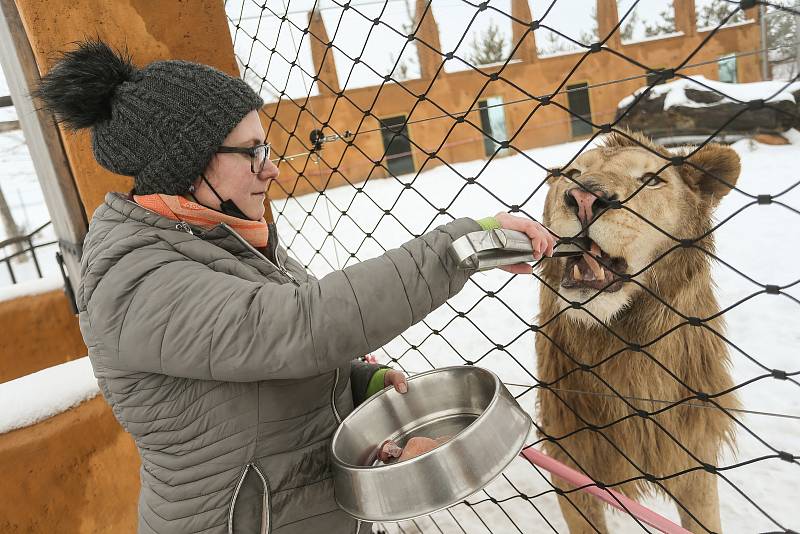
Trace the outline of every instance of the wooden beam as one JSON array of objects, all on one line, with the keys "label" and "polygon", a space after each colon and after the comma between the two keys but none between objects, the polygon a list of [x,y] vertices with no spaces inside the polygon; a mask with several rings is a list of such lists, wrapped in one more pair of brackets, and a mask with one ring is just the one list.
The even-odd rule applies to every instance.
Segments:
[{"label": "wooden beam", "polygon": [[29,94],[40,78],[37,64],[14,0],[0,0],[0,63],[6,75],[9,88],[43,194],[63,256],[73,291],[77,289],[80,279],[80,257],[83,240],[87,230],[87,219],[64,150],[59,132],[50,114],[37,110]]}]

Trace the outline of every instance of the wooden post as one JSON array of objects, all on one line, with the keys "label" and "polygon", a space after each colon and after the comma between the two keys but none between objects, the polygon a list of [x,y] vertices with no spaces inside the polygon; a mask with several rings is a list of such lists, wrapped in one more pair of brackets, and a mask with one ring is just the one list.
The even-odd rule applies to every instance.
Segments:
[{"label": "wooden post", "polygon": [[78,195],[69,164],[66,159],[58,131],[50,115],[37,110],[28,95],[31,88],[39,81],[39,71],[14,0],[0,0],[0,61],[6,74],[11,96],[17,112],[56,234],[59,239],[69,277],[75,291],[80,278],[80,261],[81,247],[87,228],[87,222],[84,208]]},{"label": "wooden post", "polygon": [[333,50],[329,48],[330,40],[327,33],[321,13],[317,8],[309,13],[308,24],[310,44],[315,73],[319,80],[317,84],[320,94],[331,94],[340,92],[340,87],[334,57]]},{"label": "wooden post", "polygon": [[[617,6],[617,0],[597,0],[597,9],[598,39],[600,41],[606,38],[619,21]],[[616,49],[621,46],[621,33],[618,28],[606,42],[605,46]]]},{"label": "wooden post", "polygon": [[[534,32],[531,31],[527,33],[528,27],[512,20],[512,48],[523,39],[514,57],[526,62],[534,62],[537,58],[537,53]],[[511,11],[512,9],[512,17],[529,23],[532,19],[532,16],[528,0],[512,0]]]},{"label": "wooden post", "polygon": [[673,5],[675,25],[675,30],[682,33],[687,37],[696,35],[696,11],[695,0],[673,0]]},{"label": "wooden post", "polygon": [[442,61],[442,57],[438,51],[445,52],[441,50],[438,26],[433,14],[431,0],[416,0],[416,6],[415,21],[417,30],[416,35],[419,40],[424,42],[425,44],[418,42],[416,44],[419,59],[421,79],[430,79],[434,77]]}]

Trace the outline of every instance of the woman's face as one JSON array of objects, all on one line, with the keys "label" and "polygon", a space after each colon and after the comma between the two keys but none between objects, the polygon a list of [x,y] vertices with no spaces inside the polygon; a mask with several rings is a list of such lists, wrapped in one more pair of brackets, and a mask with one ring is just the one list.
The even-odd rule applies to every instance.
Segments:
[{"label": "woman's face", "polygon": [[[262,171],[257,174],[252,173],[249,154],[233,153],[215,153],[205,172],[205,176],[223,200],[231,199],[250,220],[258,220],[264,217],[266,192],[272,180],[278,178],[279,170],[271,161],[267,161]],[[257,111],[255,110],[247,114],[223,141],[223,145],[233,147],[250,147],[264,143],[265,134]],[[194,196],[200,203],[219,210],[220,201],[201,177],[195,181]]]}]

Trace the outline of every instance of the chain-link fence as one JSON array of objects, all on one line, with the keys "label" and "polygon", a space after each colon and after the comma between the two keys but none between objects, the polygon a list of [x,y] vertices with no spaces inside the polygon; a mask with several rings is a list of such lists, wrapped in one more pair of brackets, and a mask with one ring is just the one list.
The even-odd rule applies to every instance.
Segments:
[{"label": "chain-link fence", "polygon": [[[532,417],[537,430],[525,450],[545,452],[591,477],[591,487],[632,495],[649,509],[698,532],[725,530],[735,532],[798,530],[796,507],[800,426],[798,250],[798,93],[795,33],[788,37],[768,21],[794,22],[798,11],[788,3],[707,1],[534,2],[520,1],[287,0],[279,1],[227,0],[226,7],[242,76],[266,97],[265,121],[283,176],[271,189],[273,214],[287,250],[317,276],[369,258],[459,216],[484,217],[502,209],[572,230],[560,236],[586,235],[596,240],[581,260],[543,260],[531,277],[493,271],[474,275],[462,292],[381,350],[377,360],[413,373],[448,365],[481,365],[496,372]],[[543,532],[589,531],[652,531],[646,520],[623,504],[604,514],[599,500],[521,456],[495,483],[455,507],[414,521],[373,527],[393,532]],[[637,147],[636,158],[618,163],[616,175],[639,173],[644,179],[626,187],[582,178],[581,171],[621,159],[624,147]],[[741,160],[741,175],[726,152],[712,143],[730,141]],[[688,192],[667,194],[681,178],[701,201],[687,204]],[[628,132],[623,125],[651,134],[660,145]],[[605,138],[612,148],[586,155]],[[622,254],[624,238],[637,245]]]}]

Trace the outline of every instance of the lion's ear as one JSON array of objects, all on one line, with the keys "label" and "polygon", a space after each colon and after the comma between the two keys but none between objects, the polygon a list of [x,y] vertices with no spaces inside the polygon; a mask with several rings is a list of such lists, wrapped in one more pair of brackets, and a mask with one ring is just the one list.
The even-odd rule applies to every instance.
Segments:
[{"label": "lion's ear", "polygon": [[685,182],[712,205],[716,205],[736,184],[741,170],[739,155],[732,149],[718,144],[707,144],[692,154],[692,150],[687,150],[684,164],[676,168]]}]

